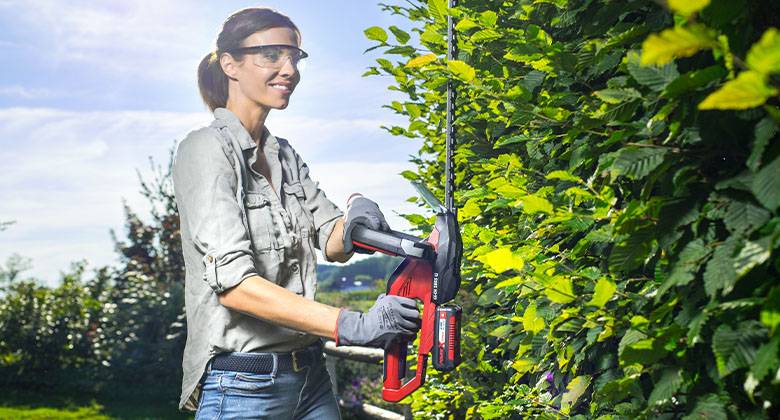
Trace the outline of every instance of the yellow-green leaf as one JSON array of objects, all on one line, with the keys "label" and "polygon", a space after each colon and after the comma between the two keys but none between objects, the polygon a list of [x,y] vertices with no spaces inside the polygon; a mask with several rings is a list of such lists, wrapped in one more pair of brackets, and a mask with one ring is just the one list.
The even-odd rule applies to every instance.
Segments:
[{"label": "yellow-green leaf", "polygon": [[388,35],[383,28],[377,26],[373,26],[364,30],[364,34],[368,39],[373,40],[379,41],[383,43],[387,41]]},{"label": "yellow-green leaf", "polygon": [[510,269],[520,270],[524,267],[524,262],[522,258],[515,254],[508,248],[500,248],[476,258],[482,262],[492,270],[497,273],[501,273]]},{"label": "yellow-green leaf", "polygon": [[642,66],[653,65],[663,66],[676,58],[692,56],[700,50],[710,48],[714,44],[714,40],[710,37],[705,29],[695,26],[690,27],[677,27],[665,30],[657,34],[651,34],[644,42],[642,46],[642,52],[640,62]]},{"label": "yellow-green leaf", "polygon": [[545,178],[549,180],[550,179],[555,179],[576,182],[583,182],[580,178],[564,170],[557,170],[551,172],[547,174]]},{"label": "yellow-green leaf", "polygon": [[479,215],[482,211],[478,204],[476,200],[472,198],[467,201],[461,209],[459,209],[458,213],[458,217],[469,218]]},{"label": "yellow-green leaf", "polygon": [[497,289],[512,286],[523,283],[523,281],[522,277],[517,276],[504,280],[493,286]]},{"label": "yellow-green leaf", "polygon": [[537,315],[537,309],[535,303],[528,306],[524,312],[522,319],[523,329],[531,333],[535,334],[541,331],[545,328],[545,323],[543,318]]},{"label": "yellow-green leaf", "polygon": [[546,295],[552,302],[564,304],[573,301],[575,298],[571,278],[561,276],[553,279],[546,287],[545,292]]},{"label": "yellow-green leaf", "polygon": [[459,32],[463,32],[468,30],[479,26],[477,23],[472,20],[468,18],[464,18],[459,20],[455,27],[455,29]]},{"label": "yellow-green leaf", "polygon": [[534,360],[528,359],[522,359],[515,360],[512,364],[512,368],[521,373],[525,373],[532,370],[535,367],[536,363]]},{"label": "yellow-green leaf", "polygon": [[598,281],[594,289],[594,293],[592,299],[586,304],[589,306],[594,306],[600,308],[604,306],[610,299],[613,295],[616,290],[616,284],[607,278],[603,277],[598,280]]},{"label": "yellow-green leaf", "polygon": [[727,82],[719,89],[711,94],[700,103],[698,107],[703,110],[716,109],[747,109],[756,107],[764,104],[767,99],[777,94],[777,89],[767,85],[763,76],[757,72],[753,71],[744,71],[735,79]]},{"label": "yellow-green leaf", "polygon": [[758,42],[752,46],[747,56],[747,63],[750,68],[766,76],[771,73],[780,72],[780,31],[775,28],[771,28],[766,31]]},{"label": "yellow-green leaf", "polygon": [[549,214],[553,214],[553,207],[551,203],[545,198],[534,195],[526,195],[518,200],[521,205],[524,212],[530,214],[541,212]]},{"label": "yellow-green leaf", "polygon": [[435,54],[428,54],[412,58],[404,67],[410,68],[421,67],[432,62],[437,58]]},{"label": "yellow-green leaf", "polygon": [[686,17],[698,12],[706,7],[710,4],[710,0],[668,0],[668,4],[671,9],[676,12]]},{"label": "yellow-green leaf", "polygon": [[448,62],[448,67],[451,72],[458,78],[464,81],[469,82],[475,78],[476,74],[475,69],[468,64],[460,60],[453,60]]},{"label": "yellow-green leaf", "polygon": [[566,392],[562,395],[561,402],[561,410],[564,414],[568,414],[579,398],[584,394],[590,383],[590,376],[578,376],[570,381],[566,388]]}]

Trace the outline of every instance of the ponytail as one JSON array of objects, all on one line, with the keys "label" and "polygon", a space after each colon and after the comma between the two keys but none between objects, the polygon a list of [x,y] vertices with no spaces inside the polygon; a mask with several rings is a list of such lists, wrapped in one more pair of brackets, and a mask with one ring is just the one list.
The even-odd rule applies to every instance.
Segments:
[{"label": "ponytail", "polygon": [[201,96],[204,102],[212,112],[217,108],[226,106],[228,95],[228,79],[221,67],[217,53],[213,52],[206,55],[201,61],[198,68],[198,85]]}]

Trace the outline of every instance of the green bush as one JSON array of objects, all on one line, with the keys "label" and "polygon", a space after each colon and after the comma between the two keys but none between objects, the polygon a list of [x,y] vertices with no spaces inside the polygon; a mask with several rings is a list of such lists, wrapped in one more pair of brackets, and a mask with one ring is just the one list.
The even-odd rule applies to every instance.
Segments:
[{"label": "green bush", "polygon": [[[463,363],[455,373],[443,375],[431,371],[425,389],[413,395],[413,409],[420,418],[475,417],[728,418],[777,418],[780,414],[780,334],[780,258],[776,249],[780,243],[780,145],[777,141],[780,77],[780,34],[776,1],[767,0],[626,1],[590,0],[467,0],[450,10],[444,0],[383,5],[385,11],[407,18],[413,33],[395,27],[366,29],[366,34],[384,54],[365,74],[390,76],[392,89],[406,96],[386,106],[409,119],[408,125],[386,127],[391,134],[423,139],[415,172],[404,172],[406,178],[423,181],[441,197],[443,188],[446,78],[457,79],[457,200],[464,241],[463,287],[458,299],[464,306]],[[458,60],[446,61],[446,16],[457,18]],[[424,229],[433,219],[409,214],[409,220]]]}]

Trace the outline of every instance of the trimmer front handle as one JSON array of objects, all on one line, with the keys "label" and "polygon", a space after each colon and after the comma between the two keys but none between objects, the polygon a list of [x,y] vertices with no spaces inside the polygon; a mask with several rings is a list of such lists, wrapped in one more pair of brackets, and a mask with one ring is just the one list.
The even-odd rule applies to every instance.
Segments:
[{"label": "trimmer front handle", "polygon": [[366,249],[381,252],[392,256],[411,257],[421,259],[431,260],[435,257],[433,246],[424,239],[396,231],[384,231],[372,230],[362,225],[358,225],[353,228],[351,235],[353,245]]}]

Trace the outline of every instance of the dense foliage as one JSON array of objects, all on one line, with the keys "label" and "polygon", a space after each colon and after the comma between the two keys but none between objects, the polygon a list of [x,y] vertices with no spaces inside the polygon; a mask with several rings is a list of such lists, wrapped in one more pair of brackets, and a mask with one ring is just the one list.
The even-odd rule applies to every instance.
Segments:
[{"label": "dense foliage", "polygon": [[170,412],[174,414],[181,378],[181,358],[185,337],[183,309],[183,269],[178,232],[178,216],[173,199],[169,167],[152,166],[157,171],[151,182],[141,181],[141,191],[151,206],[152,222],[147,224],[127,207],[126,239],[115,241],[120,262],[117,266],[100,268],[91,274],[85,272],[85,262],[79,262],[63,275],[61,285],[46,288],[34,279],[24,279],[21,274],[28,265],[21,257],[13,256],[0,271],[0,331],[0,386],[12,393],[22,390],[52,393],[121,395],[144,394],[158,400],[171,401]]},{"label": "dense foliage", "polygon": [[[485,418],[529,417],[674,418],[777,418],[780,414],[780,281],[780,216],[780,145],[778,141],[780,70],[780,14],[773,0],[625,0],[466,0],[450,10],[445,0],[414,1],[383,5],[386,12],[405,17],[412,29],[370,27],[365,33],[384,54],[365,74],[391,76],[390,88],[405,97],[386,106],[409,119],[409,125],[386,127],[392,134],[422,139],[417,172],[403,175],[421,181],[443,195],[445,80],[457,78],[457,196],[465,249],[461,301],[464,305],[463,364],[453,374],[441,375],[431,371],[427,387],[413,397],[414,413],[423,418],[474,416]],[[458,60],[446,60],[446,16],[457,18]],[[433,219],[409,214],[409,219],[425,231]]]}]

